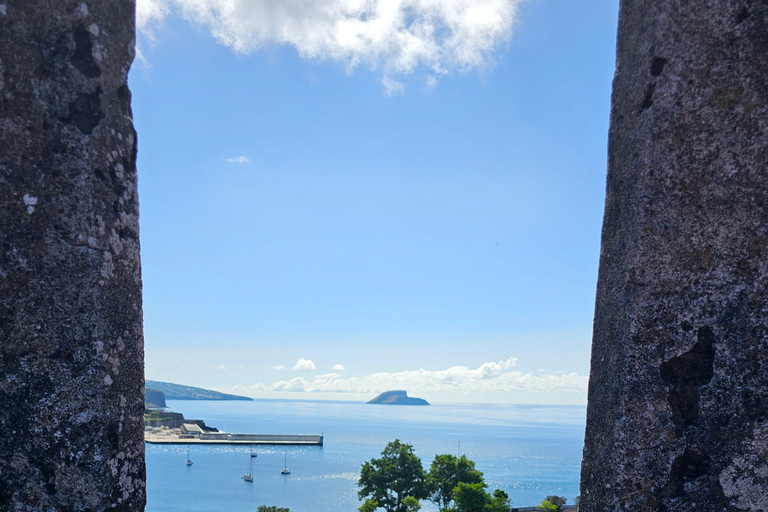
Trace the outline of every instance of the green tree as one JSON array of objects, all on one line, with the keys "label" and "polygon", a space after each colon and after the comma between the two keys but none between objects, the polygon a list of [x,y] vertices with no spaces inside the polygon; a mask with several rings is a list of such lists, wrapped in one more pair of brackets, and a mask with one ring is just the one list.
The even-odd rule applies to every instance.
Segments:
[{"label": "green tree", "polygon": [[475,463],[463,455],[459,458],[449,454],[441,454],[435,456],[427,476],[427,483],[430,495],[429,500],[433,502],[441,509],[447,509],[454,498],[453,490],[459,483],[472,484],[484,484],[483,473],[475,469]]},{"label": "green tree", "polygon": [[486,485],[483,483],[466,483],[460,482],[453,490],[456,512],[483,512],[490,503],[491,499],[489,495],[485,490]]},{"label": "green tree", "polygon": [[558,510],[558,506],[549,501],[550,500],[545,499],[538,505],[537,506],[538,509],[544,510],[548,512],[559,512]]},{"label": "green tree", "polygon": [[550,495],[545,498],[545,501],[548,501],[557,507],[556,512],[562,512],[563,507],[566,503],[566,499],[567,498],[555,495]]},{"label": "green tree", "polygon": [[289,508],[273,506],[266,506],[262,505],[257,508],[257,512],[290,512]]},{"label": "green tree", "polygon": [[375,511],[378,507],[378,502],[374,500],[370,499],[367,499],[359,509],[359,512],[375,512]]},{"label": "green tree", "polygon": [[363,464],[358,485],[359,489],[358,495],[361,500],[367,497],[377,502],[378,507],[384,508],[388,512],[408,512],[408,508],[402,501],[409,496],[417,500],[427,498],[426,477],[421,461],[414,453],[411,445],[402,443],[397,439],[385,447],[379,459],[373,459]]},{"label": "green tree", "polygon": [[421,506],[418,499],[417,499],[412,496],[408,496],[403,499],[403,503],[406,507],[407,512],[420,512]]},{"label": "green tree", "polygon": [[493,493],[493,495],[489,502],[485,509],[489,512],[509,512],[511,505],[508,494],[502,490],[496,489]]}]

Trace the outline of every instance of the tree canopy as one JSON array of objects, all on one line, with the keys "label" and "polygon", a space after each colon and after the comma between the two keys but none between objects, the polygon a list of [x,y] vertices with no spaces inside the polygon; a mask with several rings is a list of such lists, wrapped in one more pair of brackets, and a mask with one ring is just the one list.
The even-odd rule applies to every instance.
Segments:
[{"label": "tree canopy", "polygon": [[486,485],[482,483],[477,483],[471,484],[459,483],[453,490],[455,505],[454,509],[444,508],[443,511],[458,512],[509,512],[511,505],[508,494],[502,490],[496,489],[491,496],[485,490]]},{"label": "tree canopy", "polygon": [[566,498],[560,496],[554,495],[550,495],[543,500],[541,504],[537,505],[537,508],[544,510],[548,512],[562,512],[564,506],[566,502]]},{"label": "tree canopy", "polygon": [[458,512],[484,512],[486,508],[490,503],[490,497],[485,490],[486,485],[483,483],[467,483],[461,482],[453,489],[453,493],[455,504],[455,510]]},{"label": "tree canopy", "polygon": [[484,484],[483,473],[475,469],[475,463],[463,455],[459,457],[448,454],[438,454],[433,461],[427,479],[427,484],[429,491],[429,500],[433,502],[441,509],[447,509],[454,498],[453,490],[459,483],[472,484]]},{"label": "tree canopy", "polygon": [[387,512],[418,512],[421,507],[419,500],[427,498],[438,506],[442,512],[508,512],[510,508],[509,496],[502,490],[496,489],[492,495],[487,492],[482,472],[475,469],[475,463],[463,455],[459,457],[448,454],[440,454],[435,456],[429,472],[425,473],[421,461],[414,453],[411,445],[402,443],[397,439],[387,445],[379,458],[375,458],[363,464],[358,485],[358,497],[365,502],[360,506],[359,512],[374,512],[381,507]]},{"label": "tree canopy", "polygon": [[368,498],[363,507],[370,501],[375,501],[377,506],[384,509],[388,512],[409,512],[408,504],[404,503],[405,498],[410,496],[417,500],[424,499],[428,496],[426,484],[426,475],[420,459],[414,454],[412,445],[402,443],[396,439],[387,445],[378,459],[374,458],[364,463],[358,483],[360,499]]},{"label": "tree canopy", "polygon": [[367,499],[359,509],[359,512],[375,512],[375,511],[378,507],[378,502],[374,500],[370,499]]},{"label": "tree canopy", "polygon": [[492,497],[485,509],[489,512],[509,512],[511,505],[508,494],[502,490],[496,489],[493,493]]},{"label": "tree canopy", "polygon": [[407,512],[420,512],[421,506],[419,500],[411,496],[409,496],[403,499],[403,503],[406,507]]},{"label": "tree canopy", "polygon": [[558,512],[558,507],[554,504],[548,500],[545,499],[535,508],[543,510],[547,512]]}]

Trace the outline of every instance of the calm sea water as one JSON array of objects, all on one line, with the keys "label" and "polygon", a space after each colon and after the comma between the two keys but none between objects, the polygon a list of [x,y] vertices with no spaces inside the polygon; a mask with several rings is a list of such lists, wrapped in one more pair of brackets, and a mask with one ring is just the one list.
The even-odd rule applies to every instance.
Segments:
[{"label": "calm sea water", "polygon": [[[227,401],[168,401],[171,410],[183,413],[187,418],[204,419],[208,425],[231,432],[246,433],[325,434],[325,447],[256,447],[258,456],[254,461],[254,483],[247,483],[240,478],[248,471],[251,449],[247,447],[223,446],[192,447],[189,454],[195,465],[186,466],[187,447],[181,445],[165,446],[147,445],[148,512],[184,512],[205,511],[254,512],[259,505],[276,505],[290,508],[292,512],[355,512],[360,505],[356,485],[362,463],[378,456],[388,442],[396,438],[412,444],[427,470],[436,453],[457,453],[458,445],[484,475],[490,491],[499,487],[509,494],[514,506],[533,506],[550,494],[566,496],[570,504],[578,493],[579,474],[585,421],[585,407],[478,404],[436,404],[426,407],[385,406],[350,402],[320,401],[259,400],[251,402]],[[292,475],[280,475],[285,456]],[[428,512],[436,510],[425,501],[422,510]]]}]

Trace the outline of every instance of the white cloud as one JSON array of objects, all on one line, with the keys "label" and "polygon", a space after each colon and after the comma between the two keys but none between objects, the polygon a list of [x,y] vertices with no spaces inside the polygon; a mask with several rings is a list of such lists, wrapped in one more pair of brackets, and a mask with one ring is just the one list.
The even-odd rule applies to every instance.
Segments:
[{"label": "white cloud", "polygon": [[219,364],[219,365],[213,368],[214,369],[221,370],[225,370],[228,368],[223,364]]},{"label": "white cloud", "polygon": [[168,3],[164,0],[138,0],[136,4],[136,18],[137,26],[140,27],[144,34],[148,36],[151,40],[154,40],[154,35],[153,28],[158,26],[169,13]]},{"label": "white cloud", "polygon": [[286,369],[286,367],[284,365],[280,364],[281,365],[272,366],[271,368],[274,370],[281,371]]},{"label": "white cloud", "polygon": [[316,367],[312,360],[307,359],[303,358],[300,358],[293,367],[293,370],[315,370]]},{"label": "white cloud", "polygon": [[[385,372],[355,377],[345,377],[338,373],[330,373],[316,376],[310,379],[299,377],[275,382],[270,385],[256,384],[247,388],[257,391],[275,391],[373,394],[392,389],[406,389],[411,395],[420,396],[444,392],[457,393],[463,395],[473,395],[485,393],[504,393],[521,392],[544,393],[586,393],[588,376],[574,373],[566,374],[535,374],[514,370],[518,358],[511,357],[504,361],[485,363],[474,369],[463,366],[456,366],[443,370],[432,371],[421,369],[415,371]],[[306,360],[300,359],[298,364]]]},{"label": "white cloud", "polygon": [[346,370],[344,366],[341,364],[337,364],[332,367],[332,370],[337,371],[344,371]]},{"label": "white cloud", "polygon": [[249,163],[250,159],[246,156],[242,155],[237,157],[225,158],[226,162],[230,163],[234,163],[243,164]]},{"label": "white cloud", "polygon": [[382,79],[382,84],[384,87],[386,95],[390,96],[403,93],[404,89],[404,85],[400,82],[392,79],[388,76],[384,76]]},{"label": "white cloud", "polygon": [[137,23],[140,30],[151,38],[171,10],[189,20],[206,26],[218,41],[239,53],[248,53],[269,45],[288,45],[294,47],[302,58],[337,61],[344,64],[349,71],[361,65],[380,70],[385,78],[383,83],[388,94],[398,92],[404,86],[390,77],[409,74],[418,69],[427,70],[431,78],[427,81],[434,85],[436,76],[482,68],[492,63],[492,53],[510,37],[520,0],[137,0]]},{"label": "white cloud", "polygon": [[136,53],[136,59],[141,63],[144,68],[149,69],[151,68],[151,65],[144,55],[142,50],[138,42],[135,49]]}]

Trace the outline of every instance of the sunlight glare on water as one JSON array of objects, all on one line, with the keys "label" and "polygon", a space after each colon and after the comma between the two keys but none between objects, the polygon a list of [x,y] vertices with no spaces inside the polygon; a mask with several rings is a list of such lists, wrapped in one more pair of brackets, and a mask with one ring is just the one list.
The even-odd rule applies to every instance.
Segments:
[{"label": "sunlight glare on water", "polygon": [[[379,455],[387,443],[397,438],[412,444],[427,470],[436,453],[456,453],[459,446],[484,474],[490,492],[498,487],[509,494],[514,506],[533,506],[550,494],[566,496],[571,504],[578,491],[586,407],[482,404],[435,404],[423,407],[369,405],[357,402],[269,400],[243,401],[170,401],[167,406],[188,418],[204,420],[208,425],[228,432],[278,434],[325,434],[324,447],[293,447],[261,446],[254,448],[259,455],[254,461],[254,483],[247,483],[241,478],[249,469],[251,447],[221,445],[189,448],[193,466],[186,466],[187,447],[183,445],[147,445],[148,512],[216,511],[253,512],[260,505],[275,505],[290,508],[292,512],[354,512],[361,506],[357,496],[357,481],[362,463]],[[292,471],[291,475],[281,475],[285,457]],[[432,512],[438,509],[424,500],[422,511]]]}]

